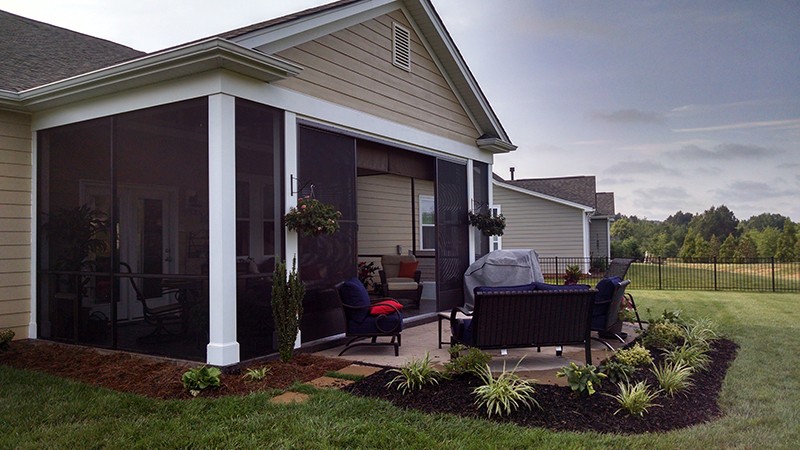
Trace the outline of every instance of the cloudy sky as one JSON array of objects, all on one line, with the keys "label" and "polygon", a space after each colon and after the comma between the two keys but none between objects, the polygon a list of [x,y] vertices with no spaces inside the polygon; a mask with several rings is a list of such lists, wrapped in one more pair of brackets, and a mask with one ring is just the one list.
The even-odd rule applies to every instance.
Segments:
[{"label": "cloudy sky", "polygon": [[[518,178],[596,175],[598,190],[615,192],[617,212],[660,220],[679,210],[696,213],[724,203],[742,220],[763,212],[778,213],[800,222],[800,1],[643,1],[431,0],[518,150],[495,159],[495,172],[506,178],[512,165]],[[0,0],[0,9],[148,51],[153,51],[321,4],[327,0],[166,0],[113,1],[109,0]]]}]

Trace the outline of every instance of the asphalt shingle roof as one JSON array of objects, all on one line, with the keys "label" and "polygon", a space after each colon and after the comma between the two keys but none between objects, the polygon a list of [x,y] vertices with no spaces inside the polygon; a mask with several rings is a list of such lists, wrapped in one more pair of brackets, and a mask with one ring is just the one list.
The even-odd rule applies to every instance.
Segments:
[{"label": "asphalt shingle roof", "polygon": [[145,53],[113,42],[79,33],[19,16],[0,10],[0,89],[17,92],[32,88],[109,66],[145,55]]},{"label": "asphalt shingle roof", "polygon": [[611,216],[615,214],[614,194],[612,192],[596,193],[596,180],[594,176],[580,176],[556,178],[505,180],[496,174],[492,174],[495,180],[531,191],[569,201],[594,208],[597,214]]}]

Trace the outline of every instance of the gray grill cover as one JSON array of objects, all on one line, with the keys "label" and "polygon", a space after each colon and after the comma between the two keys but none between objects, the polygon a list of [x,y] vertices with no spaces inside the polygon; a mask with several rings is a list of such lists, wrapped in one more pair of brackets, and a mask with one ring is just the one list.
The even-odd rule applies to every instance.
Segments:
[{"label": "gray grill cover", "polygon": [[474,303],[474,288],[480,286],[509,286],[529,284],[535,282],[545,282],[539,263],[538,256],[535,251],[528,249],[512,249],[510,250],[499,250],[493,251],[482,257],[469,266],[464,275],[465,304],[471,307]]}]

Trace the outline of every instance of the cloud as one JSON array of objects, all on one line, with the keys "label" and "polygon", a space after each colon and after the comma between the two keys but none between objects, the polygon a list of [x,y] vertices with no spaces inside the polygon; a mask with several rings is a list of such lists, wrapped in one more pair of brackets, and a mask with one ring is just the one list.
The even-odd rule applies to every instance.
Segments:
[{"label": "cloud", "polygon": [[644,175],[649,174],[664,174],[678,176],[680,172],[666,167],[658,161],[647,160],[649,161],[638,161],[620,162],[610,166],[603,171],[606,173],[620,173]]},{"label": "cloud", "polygon": [[773,157],[784,152],[776,149],[771,149],[755,145],[736,144],[728,143],[718,145],[711,150],[695,145],[688,145],[676,151],[670,152],[675,157],[691,159],[727,160],[736,159],[759,159],[767,157]]},{"label": "cloud", "polygon": [[721,131],[740,130],[744,129],[761,128],[790,129],[800,128],[800,119],[790,119],[786,120],[760,121],[745,122],[730,124],[706,127],[689,128],[673,129],[674,132],[683,133]]},{"label": "cloud", "polygon": [[780,186],[783,183],[777,182],[769,183],[754,181],[735,181],[720,189],[713,190],[714,197],[720,201],[737,202],[763,201],[768,199],[772,201],[779,197],[797,197],[797,190],[787,189]]},{"label": "cloud", "polygon": [[604,112],[599,111],[593,113],[592,116],[596,119],[612,123],[632,124],[641,123],[662,123],[664,119],[663,115],[659,113],[650,111],[643,111],[635,109],[624,109],[616,111]]}]

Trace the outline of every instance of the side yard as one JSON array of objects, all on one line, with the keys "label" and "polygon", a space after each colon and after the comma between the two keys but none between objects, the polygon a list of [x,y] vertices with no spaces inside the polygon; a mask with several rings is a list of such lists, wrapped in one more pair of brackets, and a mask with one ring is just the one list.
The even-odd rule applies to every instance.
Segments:
[{"label": "side yard", "polygon": [[[269,403],[270,393],[258,393],[243,397],[183,400],[155,400],[78,384],[47,375],[0,366],[0,448],[72,448],[78,445],[155,448],[176,447],[365,448],[473,448],[499,447],[520,448],[542,447],[649,448],[790,448],[800,440],[800,368],[795,362],[800,338],[796,315],[800,294],[782,294],[633,290],[638,307],[646,318],[648,307],[654,314],[679,308],[692,317],[710,317],[718,322],[724,335],[740,344],[739,355],[728,372],[720,402],[727,416],[710,424],[663,434],[623,436],[560,432],[497,424],[490,421],[462,419],[443,415],[432,416],[401,410],[383,401],[357,398],[340,391],[299,386],[294,389],[312,394],[312,400],[304,404],[276,405]],[[148,373],[126,373],[121,377],[143,377]]]}]

